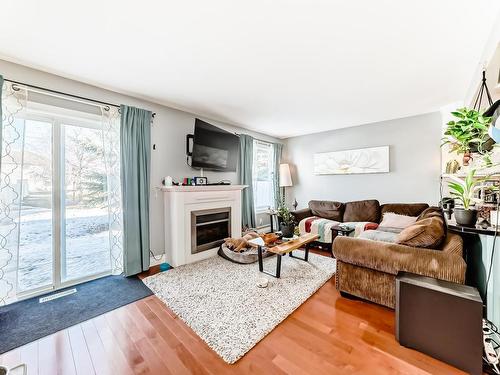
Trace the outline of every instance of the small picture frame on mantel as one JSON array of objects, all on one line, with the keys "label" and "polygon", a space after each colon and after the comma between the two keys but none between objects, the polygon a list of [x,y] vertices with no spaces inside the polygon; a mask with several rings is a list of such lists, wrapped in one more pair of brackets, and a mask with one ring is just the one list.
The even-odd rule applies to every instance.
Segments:
[{"label": "small picture frame on mantel", "polygon": [[194,177],[194,184],[198,186],[208,185],[208,181],[207,177]]}]

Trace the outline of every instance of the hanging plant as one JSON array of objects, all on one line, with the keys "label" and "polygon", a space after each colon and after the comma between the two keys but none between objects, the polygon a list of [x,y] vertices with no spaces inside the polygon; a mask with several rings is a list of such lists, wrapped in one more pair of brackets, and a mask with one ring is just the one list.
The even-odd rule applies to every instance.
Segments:
[{"label": "hanging plant", "polygon": [[475,109],[461,108],[451,113],[457,119],[447,123],[447,127],[444,134],[442,146],[449,144],[451,145],[450,152],[455,152],[467,155],[473,152],[484,154],[490,151],[494,143],[488,135],[488,128],[491,121],[491,117],[484,116]]}]

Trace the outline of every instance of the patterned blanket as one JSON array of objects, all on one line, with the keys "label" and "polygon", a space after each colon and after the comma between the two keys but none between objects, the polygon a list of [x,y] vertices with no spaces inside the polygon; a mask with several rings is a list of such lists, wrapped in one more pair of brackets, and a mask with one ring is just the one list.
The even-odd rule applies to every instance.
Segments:
[{"label": "patterned blanket", "polygon": [[349,235],[356,238],[363,232],[367,230],[375,229],[378,227],[378,223],[364,222],[345,222],[343,223],[314,216],[301,220],[299,224],[300,235],[308,233],[318,234],[319,237],[318,241],[326,243],[332,243],[332,232],[331,228],[340,224],[347,226],[355,230]]}]

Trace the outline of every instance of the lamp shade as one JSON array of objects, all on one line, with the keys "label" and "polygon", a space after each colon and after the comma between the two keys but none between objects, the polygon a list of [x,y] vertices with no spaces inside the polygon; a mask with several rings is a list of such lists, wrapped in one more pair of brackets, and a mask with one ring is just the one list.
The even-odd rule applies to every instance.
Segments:
[{"label": "lamp shade", "polygon": [[288,187],[293,186],[291,176],[289,165],[289,164],[284,163],[286,164],[280,164],[280,187]]}]

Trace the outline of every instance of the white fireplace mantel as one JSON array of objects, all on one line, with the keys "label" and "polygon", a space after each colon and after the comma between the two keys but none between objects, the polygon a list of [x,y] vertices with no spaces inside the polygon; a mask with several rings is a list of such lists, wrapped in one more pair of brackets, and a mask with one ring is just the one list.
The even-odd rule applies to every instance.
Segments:
[{"label": "white fireplace mantel", "polygon": [[165,256],[168,263],[175,267],[185,264],[199,261],[216,255],[218,248],[208,250],[192,254],[191,249],[192,234],[191,229],[191,213],[195,211],[225,208],[230,208],[231,216],[230,237],[241,237],[241,192],[247,185],[208,185],[206,186],[183,186],[161,187],[164,197],[165,233]]},{"label": "white fireplace mantel", "polygon": [[163,187],[160,189],[164,192],[196,192],[217,191],[225,191],[242,190],[249,185],[202,185],[200,186],[177,186]]}]

